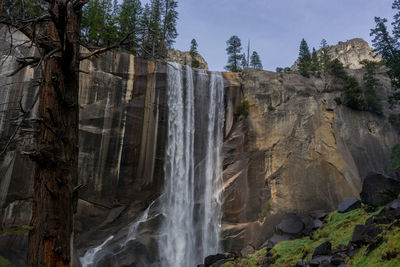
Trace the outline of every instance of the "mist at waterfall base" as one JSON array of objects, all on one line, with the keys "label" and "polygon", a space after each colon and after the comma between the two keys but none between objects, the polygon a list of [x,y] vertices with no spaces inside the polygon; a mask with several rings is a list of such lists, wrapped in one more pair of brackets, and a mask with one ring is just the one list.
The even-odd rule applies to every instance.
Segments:
[{"label": "mist at waterfall base", "polygon": [[[203,263],[205,257],[220,251],[221,204],[222,176],[222,152],[224,117],[225,112],[224,103],[224,85],[221,73],[202,70],[194,70],[189,67],[184,67],[176,63],[167,63],[167,101],[168,105],[167,132],[165,152],[164,171],[165,186],[163,195],[147,207],[143,214],[131,223],[123,239],[113,240],[113,236],[107,239],[97,247],[89,249],[80,260],[83,267],[103,266],[101,259],[111,254],[118,258],[118,254],[122,253],[129,242],[134,242],[140,239],[140,226],[145,224],[156,216],[162,216],[160,228],[153,231],[158,232],[157,246],[158,250],[158,259],[153,259],[140,261],[136,266],[189,267]],[[149,211],[157,206],[161,214],[155,214]]]}]

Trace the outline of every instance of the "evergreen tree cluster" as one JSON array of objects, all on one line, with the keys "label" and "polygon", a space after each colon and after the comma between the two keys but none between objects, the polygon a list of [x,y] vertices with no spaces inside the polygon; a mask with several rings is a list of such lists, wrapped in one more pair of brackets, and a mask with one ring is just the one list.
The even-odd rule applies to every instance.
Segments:
[{"label": "evergreen tree cluster", "polygon": [[342,63],[338,59],[332,60],[329,54],[329,46],[324,38],[321,42],[321,47],[318,53],[314,47],[311,53],[306,41],[302,39],[299,50],[298,67],[300,74],[306,77],[310,77],[310,73],[317,74],[318,77],[322,71],[332,74],[344,84],[344,93],[342,97],[335,99],[337,104],[344,104],[352,109],[359,110],[370,111],[378,114],[382,114],[383,110],[380,100],[375,91],[379,85],[379,81],[375,76],[379,63],[365,60],[362,63],[364,71],[363,82],[363,86],[360,85],[356,78],[347,73]]},{"label": "evergreen tree cluster", "polygon": [[0,16],[6,17],[12,20],[20,20],[32,18],[36,17],[43,14],[47,10],[48,4],[45,0],[26,0],[22,1],[16,0],[0,0]]},{"label": "evergreen tree cluster", "polygon": [[[371,30],[370,35],[374,37],[372,42],[376,52],[382,57],[384,64],[389,68],[388,74],[391,80],[394,91],[393,95],[389,97],[389,102],[391,106],[400,104],[400,33],[400,0],[395,0],[392,4],[392,9],[396,12],[391,23],[392,31],[390,32],[387,26],[388,20],[385,18],[375,17],[375,28]],[[389,121],[396,127],[400,129],[400,114],[391,114],[389,117]]]},{"label": "evergreen tree cluster", "polygon": [[236,72],[241,72],[245,68],[249,67],[261,70],[264,69],[259,55],[256,51],[252,51],[251,58],[249,54],[250,52],[250,47],[248,47],[248,55],[242,52],[242,47],[241,40],[238,36],[234,35],[226,42],[227,46],[226,50],[228,55],[228,62],[225,68],[227,71]]},{"label": "evergreen tree cluster", "polygon": [[123,0],[120,5],[117,0],[92,0],[83,8],[82,21],[82,38],[88,43],[95,46],[106,46],[117,42],[125,38],[127,44],[125,48],[134,54],[142,56],[146,58],[165,58],[167,54],[167,50],[171,48],[177,36],[176,26],[178,17],[177,8],[178,3],[174,0],[153,0],[143,6],[140,0]]},{"label": "evergreen tree cluster", "polygon": [[338,105],[342,103],[351,108],[356,110],[369,111],[381,115],[383,114],[383,109],[380,100],[375,91],[379,85],[379,80],[375,77],[377,68],[379,63],[365,60],[361,62],[363,65],[364,74],[363,79],[363,86],[361,86],[355,77],[348,74],[343,65],[338,59],[336,59],[329,62],[327,66],[327,71],[343,82],[344,88],[344,93],[341,98],[335,99]]},{"label": "evergreen tree cluster", "polygon": [[307,43],[305,39],[302,39],[300,45],[298,61],[298,69],[301,75],[306,77],[310,77],[310,73],[316,73],[318,76],[322,70],[326,70],[330,60],[329,51],[329,46],[324,38],[321,42],[320,52],[318,54],[317,49],[313,48],[311,53]]}]

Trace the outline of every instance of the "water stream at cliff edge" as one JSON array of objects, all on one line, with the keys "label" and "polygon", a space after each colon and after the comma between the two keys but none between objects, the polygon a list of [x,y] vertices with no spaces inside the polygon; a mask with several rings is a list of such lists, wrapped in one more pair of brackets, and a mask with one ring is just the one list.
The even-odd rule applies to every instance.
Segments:
[{"label": "water stream at cliff edge", "polygon": [[[224,96],[223,79],[221,73],[201,71],[194,72],[191,68],[172,63],[169,63],[167,73],[168,117],[168,132],[166,154],[164,165],[165,179],[165,192],[162,210],[165,218],[160,230],[159,249],[162,267],[187,267],[202,263],[205,256],[219,252],[219,243],[221,214],[222,163],[221,153],[223,138],[224,110]],[[194,73],[197,83],[195,88],[194,79]]]}]

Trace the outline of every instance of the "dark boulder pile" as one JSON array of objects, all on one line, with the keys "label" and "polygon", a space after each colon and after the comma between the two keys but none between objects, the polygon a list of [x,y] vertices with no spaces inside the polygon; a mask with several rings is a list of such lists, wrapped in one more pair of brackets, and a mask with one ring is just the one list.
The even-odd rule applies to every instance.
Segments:
[{"label": "dark boulder pile", "polygon": [[[395,224],[400,225],[400,172],[391,176],[387,176],[376,173],[371,173],[364,179],[360,200],[355,197],[350,198],[338,205],[337,213],[347,213],[362,207],[367,210],[373,211],[377,211],[379,207],[384,206],[379,213],[375,213],[362,225],[355,225],[351,239],[347,245],[340,245],[334,248],[330,242],[327,240],[314,249],[311,260],[304,260],[294,265],[298,267],[321,266],[336,266],[343,267],[347,266],[345,259],[352,258],[359,252],[361,248],[366,246],[367,248],[365,253],[369,253],[379,246],[384,240],[379,234]],[[324,225],[324,221],[328,213],[320,210],[311,212],[307,215],[298,215],[294,213],[289,213],[284,216],[281,221],[276,227],[274,233],[260,248],[267,248],[267,253],[263,259],[262,266],[273,266],[275,260],[270,250],[281,241],[292,240],[308,236],[312,237],[312,232],[320,228]],[[253,254],[255,251],[254,247],[248,246],[239,253],[227,253],[214,255],[207,257],[203,266],[220,266],[229,261],[234,261],[239,258],[246,258],[249,254]]]}]

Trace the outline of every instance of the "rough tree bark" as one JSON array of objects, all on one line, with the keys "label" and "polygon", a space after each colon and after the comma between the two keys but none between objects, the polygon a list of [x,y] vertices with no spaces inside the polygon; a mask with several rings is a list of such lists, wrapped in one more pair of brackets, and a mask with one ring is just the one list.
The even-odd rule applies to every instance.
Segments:
[{"label": "rough tree bark", "polygon": [[52,21],[45,24],[44,35],[48,41],[46,49],[42,48],[44,64],[43,86],[41,91],[38,115],[41,120],[38,130],[37,143],[37,149],[30,155],[36,164],[35,171],[32,226],[29,237],[27,266],[72,266],[73,222],[75,202],[74,189],[77,183],[78,151],[78,132],[79,110],[78,100],[79,80],[79,47],[81,11],[82,7],[89,0],[47,0]]}]

